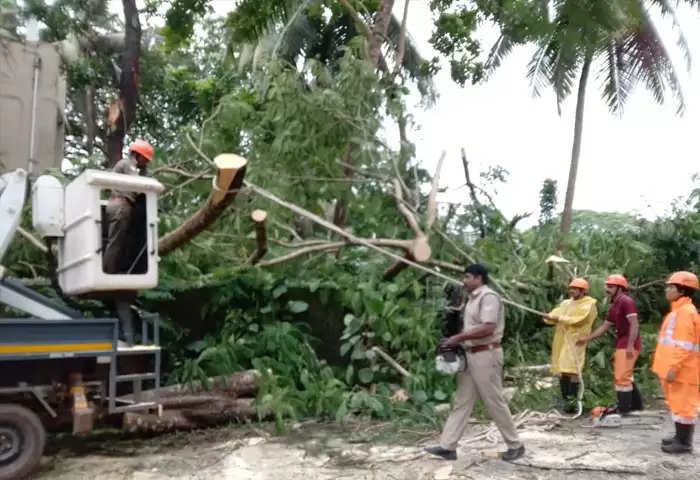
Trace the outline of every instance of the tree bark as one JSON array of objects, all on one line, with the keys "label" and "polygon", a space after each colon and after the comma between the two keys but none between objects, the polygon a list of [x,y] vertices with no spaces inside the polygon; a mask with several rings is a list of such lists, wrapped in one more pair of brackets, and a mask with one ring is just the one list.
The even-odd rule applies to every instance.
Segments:
[{"label": "tree bark", "polygon": [[[197,381],[187,385],[180,384],[163,387],[157,390],[149,390],[141,392],[140,396],[140,400],[146,402],[158,400],[165,403],[166,399],[179,398],[207,398],[213,395],[225,395],[231,398],[244,397],[256,395],[259,387],[259,383],[261,375],[259,371],[255,370],[247,370],[228,376],[209,378],[206,386],[201,382]],[[118,398],[119,400],[128,401],[134,401],[134,395],[126,395]]]},{"label": "tree bark", "polygon": [[224,424],[233,421],[242,421],[253,418],[258,414],[253,404],[254,399],[250,398],[229,399],[222,397],[207,405],[189,409],[169,410],[164,411],[162,416],[132,412],[124,413],[122,429],[131,433],[162,433],[180,430],[190,430]]},{"label": "tree bark", "polygon": [[575,118],[574,137],[568,181],[564,207],[562,214],[560,233],[560,250],[566,250],[567,238],[571,230],[573,210],[573,203],[577,173],[581,147],[583,127],[586,88],[592,60],[592,56],[588,54],[584,60],[580,78],[577,99]]},{"label": "tree bark", "polygon": [[122,53],[121,73],[119,81],[119,96],[118,100],[113,101],[109,108],[107,140],[107,166],[111,167],[121,159],[124,142],[124,138],[129,127],[133,122],[136,116],[136,109],[139,97],[139,89],[141,38],[142,32],[139,18],[139,14],[136,4],[136,0],[122,0],[124,12],[125,35],[124,40],[124,49]]},{"label": "tree bark", "polygon": [[206,202],[198,211],[185,221],[175,230],[163,236],[159,241],[158,255],[163,256],[186,243],[214,223],[225,209],[232,203],[243,184],[247,163],[246,159],[230,154],[223,154],[216,157],[214,162],[219,169],[215,178],[212,191]]}]

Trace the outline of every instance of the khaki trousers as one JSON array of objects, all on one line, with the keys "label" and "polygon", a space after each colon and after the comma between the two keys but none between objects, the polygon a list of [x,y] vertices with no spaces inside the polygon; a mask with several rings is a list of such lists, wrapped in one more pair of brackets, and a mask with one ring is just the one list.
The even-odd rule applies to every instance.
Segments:
[{"label": "khaki trousers", "polygon": [[458,374],[458,386],[452,411],[443,429],[441,437],[441,447],[450,450],[455,450],[468,425],[469,419],[478,396],[482,400],[492,419],[498,428],[508,448],[517,448],[522,445],[520,441],[507,403],[504,396],[502,385],[503,353],[502,348],[496,348],[475,353],[467,352],[467,370]]}]

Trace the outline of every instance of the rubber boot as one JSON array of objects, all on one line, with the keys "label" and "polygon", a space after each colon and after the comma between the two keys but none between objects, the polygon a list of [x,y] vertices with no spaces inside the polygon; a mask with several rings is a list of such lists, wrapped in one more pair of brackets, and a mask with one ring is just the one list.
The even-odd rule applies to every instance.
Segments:
[{"label": "rubber boot", "polygon": [[676,437],[670,444],[662,445],[661,450],[666,453],[674,454],[687,453],[691,453],[692,449],[694,429],[694,425],[689,425],[678,423],[675,424],[676,430]]},{"label": "rubber boot", "polygon": [[128,346],[134,346],[134,338],[133,319],[129,301],[117,300],[116,305],[117,314],[124,336],[124,340]]},{"label": "rubber boot", "polygon": [[564,411],[568,407],[569,403],[569,399],[571,395],[571,382],[569,377],[564,375],[559,378],[561,397],[561,401],[556,402],[555,408]]},{"label": "rubber boot", "polygon": [[617,404],[616,413],[624,415],[628,414],[631,410],[632,400],[633,395],[634,395],[633,391],[617,391]]},{"label": "rubber boot", "polygon": [[578,382],[569,381],[569,397],[567,401],[567,404],[564,410],[565,413],[576,413],[578,409],[577,402],[579,386]]},{"label": "rubber boot", "polygon": [[644,409],[642,396],[640,391],[635,383],[633,383],[633,389],[631,401],[631,411],[639,411]]}]

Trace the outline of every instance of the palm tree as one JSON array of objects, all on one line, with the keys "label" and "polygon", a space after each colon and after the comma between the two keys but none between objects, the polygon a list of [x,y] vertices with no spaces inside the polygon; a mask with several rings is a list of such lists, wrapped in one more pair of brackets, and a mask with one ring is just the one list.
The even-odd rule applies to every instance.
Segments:
[{"label": "palm tree", "polygon": [[[667,89],[677,102],[679,115],[683,113],[685,105],[676,70],[649,14],[649,6],[659,6],[663,15],[672,18],[678,34],[678,45],[690,66],[690,56],[687,43],[679,28],[674,9],[669,0],[555,0],[551,2],[536,1],[541,5],[548,3],[553,10],[552,21],[536,35],[537,49],[529,64],[527,76],[531,83],[534,95],[538,97],[543,89],[551,87],[555,92],[559,114],[562,103],[571,93],[578,77],[578,85],[573,144],[565,201],[560,228],[560,249],[565,248],[567,236],[571,229],[573,201],[582,139],[585,95],[592,67],[597,63],[603,64],[600,73],[603,78],[602,95],[612,113],[621,114],[629,94],[638,83],[642,82],[658,103],[663,103]],[[492,49],[486,65],[487,71],[495,69],[514,46],[532,38],[514,38],[504,32]],[[697,4],[698,0],[688,0],[688,4]]]}]

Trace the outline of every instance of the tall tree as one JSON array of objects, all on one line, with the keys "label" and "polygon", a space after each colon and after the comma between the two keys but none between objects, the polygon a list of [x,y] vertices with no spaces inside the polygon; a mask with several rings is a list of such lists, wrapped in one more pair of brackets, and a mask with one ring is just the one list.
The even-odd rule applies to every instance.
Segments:
[{"label": "tall tree", "polygon": [[[566,239],[571,230],[573,203],[583,135],[585,98],[591,70],[596,62],[602,63],[600,74],[604,77],[602,95],[611,112],[621,114],[631,91],[640,81],[650,91],[657,102],[662,104],[668,89],[677,102],[679,115],[683,113],[685,105],[676,71],[649,12],[651,4],[659,5],[664,15],[675,17],[672,5],[666,0],[645,1],[641,0],[564,0],[552,2],[554,13],[552,21],[535,40],[538,48],[529,65],[527,76],[532,84],[534,94],[538,96],[545,87],[553,88],[560,114],[562,101],[569,96],[578,77],[578,86],[573,141],[567,187],[560,228],[560,249],[566,248]],[[503,55],[503,43],[510,44],[513,40],[505,30],[499,43],[492,51],[490,64],[495,68]],[[689,63],[690,57],[687,44],[682,32],[678,29],[678,43]]]},{"label": "tall tree", "polygon": [[[567,236],[571,229],[572,210],[583,135],[585,98],[592,70],[600,63],[600,77],[604,78],[602,95],[612,113],[620,114],[631,91],[641,81],[657,101],[662,104],[668,89],[678,103],[678,113],[682,113],[685,105],[675,69],[649,13],[651,7],[658,7],[664,17],[672,17],[678,36],[677,43],[689,63],[690,57],[686,40],[678,26],[671,0],[512,0],[463,2],[459,0],[433,0],[431,6],[440,13],[432,43],[452,60],[452,77],[461,84],[470,79],[475,82],[487,77],[518,44],[535,43],[537,49],[528,67],[527,76],[537,97],[547,87],[555,92],[559,113],[562,104],[578,82],[574,133],[569,174],[560,230],[560,247],[565,249]],[[474,29],[485,20],[495,22],[501,30],[501,36],[493,46],[485,64],[478,61],[479,45],[473,38]],[[686,0],[687,4],[698,5],[698,0]]]}]

